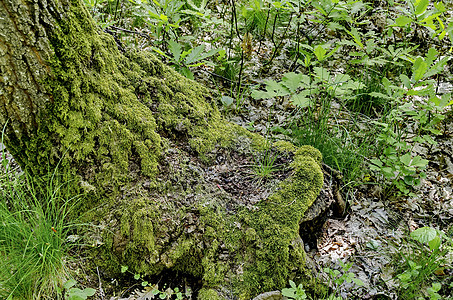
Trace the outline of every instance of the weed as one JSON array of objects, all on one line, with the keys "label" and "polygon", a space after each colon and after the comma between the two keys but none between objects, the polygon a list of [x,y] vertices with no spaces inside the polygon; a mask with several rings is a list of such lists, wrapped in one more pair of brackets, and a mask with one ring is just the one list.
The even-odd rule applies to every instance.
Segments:
[{"label": "weed", "polygon": [[402,258],[404,262],[403,267],[397,276],[399,283],[399,294],[402,299],[447,299],[438,295],[442,288],[442,284],[435,274],[442,274],[445,266],[450,263],[447,258],[450,255],[453,248],[453,241],[442,232],[431,227],[422,227],[412,232],[407,243],[407,249],[400,249],[398,256]]},{"label": "weed", "polygon": [[0,297],[4,299],[39,299],[47,297],[62,298],[61,291],[64,283],[70,276],[65,267],[69,258],[67,253],[72,244],[67,238],[76,225],[74,221],[68,218],[72,210],[77,203],[78,197],[70,197],[65,189],[67,185],[59,182],[57,172],[49,172],[48,179],[43,187],[36,185],[31,178],[24,176],[17,178],[16,174],[11,172],[10,161],[3,159],[7,156],[2,150],[2,173],[7,180],[1,180],[0,191],[0,272]]},{"label": "weed", "polygon": [[71,246],[67,239],[75,224],[67,219],[78,198],[66,198],[64,194],[64,184],[59,184],[55,181],[49,182],[46,188],[47,194],[43,195],[37,192],[30,180],[26,182],[3,183],[0,199],[0,218],[2,222],[0,226],[0,285],[2,289],[1,296],[5,299],[38,299],[46,297],[62,297],[58,293],[70,276],[65,267],[68,251]]}]

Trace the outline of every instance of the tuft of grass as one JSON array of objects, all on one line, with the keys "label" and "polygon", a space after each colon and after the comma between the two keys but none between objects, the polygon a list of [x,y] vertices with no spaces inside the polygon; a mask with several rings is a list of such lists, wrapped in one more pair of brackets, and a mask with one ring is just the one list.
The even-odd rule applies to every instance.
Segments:
[{"label": "tuft of grass", "polygon": [[256,163],[253,166],[253,171],[254,175],[262,179],[270,178],[274,172],[278,171],[278,167],[276,164],[277,155],[273,153],[272,153],[270,149],[268,149],[263,153],[256,159]]},{"label": "tuft of grass", "polygon": [[50,175],[46,185],[41,189],[36,188],[31,179],[26,177],[22,180],[17,180],[14,174],[3,169],[2,179],[0,183],[0,299],[62,299],[63,284],[69,279],[68,271],[65,267],[68,257],[67,253],[71,245],[67,239],[75,223],[67,218],[74,207],[77,197],[69,197],[65,192],[65,185],[57,182],[55,172]]}]

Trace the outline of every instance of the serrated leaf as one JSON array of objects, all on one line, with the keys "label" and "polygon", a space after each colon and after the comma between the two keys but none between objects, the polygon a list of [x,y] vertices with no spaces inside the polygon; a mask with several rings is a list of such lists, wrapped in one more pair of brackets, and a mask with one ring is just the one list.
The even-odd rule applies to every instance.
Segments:
[{"label": "serrated leaf", "polygon": [[418,57],[414,63],[412,68],[413,70],[412,78],[413,82],[416,82],[423,78],[428,68],[428,66],[424,60],[420,57]]},{"label": "serrated leaf", "polygon": [[288,72],[290,73],[286,73],[282,80],[281,84],[288,88],[291,93],[292,93],[296,92],[298,88],[303,87],[309,84],[310,78],[306,75],[299,73],[297,74],[293,72]]},{"label": "serrated leaf", "polygon": [[257,100],[271,98],[276,96],[276,93],[274,92],[270,92],[258,90],[253,90],[251,94],[252,98],[253,98]]},{"label": "serrated leaf", "polygon": [[334,83],[339,83],[348,82],[346,81],[350,80],[350,76],[346,74],[337,74],[334,79]]},{"label": "serrated leaf", "polygon": [[290,94],[290,92],[288,88],[287,88],[283,85],[273,80],[268,80],[266,83],[266,90],[269,92],[274,92],[276,96],[284,96]]},{"label": "serrated leaf", "polygon": [[134,274],[134,279],[136,280],[140,279],[140,274]]},{"label": "serrated leaf", "polygon": [[200,45],[196,47],[192,49],[192,50],[187,56],[185,59],[185,63],[187,64],[191,64],[199,60],[200,60],[202,51],[204,50],[204,45]]},{"label": "serrated leaf", "polygon": [[326,81],[328,80],[330,76],[330,72],[326,71],[328,70],[322,67],[314,67],[313,69],[315,73],[315,76],[320,79],[324,81]]},{"label": "serrated leaf", "polygon": [[302,108],[309,107],[311,104],[311,99],[306,97],[307,96],[301,93],[300,93],[292,96],[290,100],[295,106]]},{"label": "serrated leaf", "polygon": [[398,26],[403,27],[412,22],[412,19],[406,16],[401,16],[396,19],[395,20],[395,24]]},{"label": "serrated leaf", "polygon": [[432,47],[428,50],[425,61],[428,65],[431,65],[433,61],[437,58],[438,52],[435,48]]},{"label": "serrated leaf", "polygon": [[319,61],[323,61],[325,57],[325,55],[327,51],[320,45],[319,45],[314,48],[314,53]]},{"label": "serrated leaf", "polygon": [[434,64],[424,75],[425,79],[426,77],[430,77],[443,71],[444,69],[444,67],[450,59],[452,57],[446,56],[445,56]]},{"label": "serrated leaf", "polygon": [[368,95],[372,97],[384,99],[389,100],[393,100],[394,98],[387,95],[383,94],[379,92],[372,92],[368,94]]},{"label": "serrated leaf", "polygon": [[125,273],[128,269],[128,266],[121,266],[121,273]]},{"label": "serrated leaf", "polygon": [[181,54],[182,46],[182,45],[175,41],[171,40],[169,41],[168,42],[169,48],[172,54],[175,61],[178,62],[179,62]]}]

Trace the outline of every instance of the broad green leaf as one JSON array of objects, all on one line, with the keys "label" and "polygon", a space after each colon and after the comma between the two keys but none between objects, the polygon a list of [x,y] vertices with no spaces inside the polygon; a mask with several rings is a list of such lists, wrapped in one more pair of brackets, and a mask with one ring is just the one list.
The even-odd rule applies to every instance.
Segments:
[{"label": "broad green leaf", "polygon": [[444,2],[435,2],[433,3],[435,8],[441,13],[446,12],[447,10],[443,3]]},{"label": "broad green leaf", "polygon": [[453,103],[453,101],[451,101],[452,97],[452,94],[450,93],[446,93],[441,96],[441,98],[440,98],[437,96],[435,96],[429,99],[430,102],[434,103],[437,107],[442,109],[443,108]]},{"label": "broad green leaf", "polygon": [[418,0],[417,2],[416,0],[415,13],[417,15],[419,15],[425,12],[429,4],[429,0]]},{"label": "broad green leaf", "polygon": [[451,58],[450,56],[445,56],[434,64],[425,74],[424,77],[430,77],[436,74],[437,74],[441,73],[444,69],[444,67],[448,62]]},{"label": "broad green leaf", "polygon": [[275,92],[271,92],[258,90],[253,90],[251,94],[252,98],[257,99],[255,100],[271,98],[276,96],[276,94]]},{"label": "broad green leaf", "polygon": [[172,54],[175,61],[178,62],[180,61],[181,52],[182,48],[182,45],[175,41],[171,40],[169,41],[168,42],[169,48]]},{"label": "broad green leaf", "polygon": [[433,240],[437,236],[437,232],[434,228],[430,227],[422,227],[412,232],[410,235],[412,238],[422,243],[424,243],[426,244]]},{"label": "broad green leaf", "polygon": [[159,16],[160,19],[166,23],[168,22],[168,17],[166,15],[162,14]]},{"label": "broad green leaf", "polygon": [[134,274],[134,279],[136,280],[140,279],[141,275],[140,277],[140,274]]},{"label": "broad green leaf", "polygon": [[429,162],[428,160],[424,159],[423,159],[419,156],[415,156],[412,161],[411,166],[415,167],[419,167],[421,168],[426,167],[426,166]]},{"label": "broad green leaf", "polygon": [[432,64],[433,61],[437,58],[438,52],[435,48],[431,47],[428,51],[426,56],[425,61],[426,62],[428,66]]},{"label": "broad green leaf", "polygon": [[234,99],[228,96],[222,96],[221,98],[221,102],[222,102],[224,106],[228,107],[234,103]]},{"label": "broad green leaf", "polygon": [[403,27],[408,24],[412,22],[412,19],[406,16],[401,16],[396,19],[395,20],[395,24],[398,26]]},{"label": "broad green leaf", "polygon": [[334,79],[334,83],[345,83],[350,80],[350,76],[346,74],[337,74]]},{"label": "broad green leaf", "polygon": [[64,283],[64,289],[68,290],[73,287],[73,286],[77,284],[77,281],[73,279],[70,279]]},{"label": "broad green leaf", "polygon": [[315,73],[316,77],[324,81],[326,81],[328,80],[330,76],[330,72],[326,71],[328,70],[322,67],[314,67],[313,69]]},{"label": "broad green leaf", "polygon": [[181,74],[186,77],[190,79],[194,79],[194,75],[193,74],[188,67],[183,67],[178,70],[180,74]]},{"label": "broad green leaf", "polygon": [[361,40],[360,35],[357,29],[358,28],[353,27],[352,29],[351,27],[351,31],[347,31],[353,38],[355,43],[361,48],[362,48],[363,50],[364,46]]},{"label": "broad green leaf", "polygon": [[409,166],[412,159],[411,155],[408,153],[404,154],[404,155],[400,157],[400,161],[406,166]]},{"label": "broad green leaf", "polygon": [[441,241],[439,236],[436,236],[435,238],[428,242],[428,244],[431,250],[435,250],[439,249],[440,245],[441,245]]},{"label": "broad green leaf", "polygon": [[368,94],[368,95],[372,97],[384,99],[389,100],[393,100],[394,98],[387,95],[383,94],[379,92],[372,92]]},{"label": "broad green leaf", "polygon": [[121,266],[121,273],[125,273],[128,269],[128,266],[123,266],[125,265]]},{"label": "broad green leaf", "polygon": [[290,73],[286,73],[282,80],[281,84],[282,84],[289,89],[289,91],[293,93],[297,91],[298,88],[303,87],[310,84],[310,79],[307,75],[300,73],[297,74],[293,72],[288,72]]},{"label": "broad green leaf", "polygon": [[413,82],[416,82],[423,78],[428,68],[428,66],[424,60],[420,57],[418,57],[414,63],[413,67],[413,71],[412,78]]},{"label": "broad green leaf", "polygon": [[292,103],[298,107],[302,108],[309,107],[311,104],[311,99],[307,97],[303,93],[299,93],[292,96],[290,100]]},{"label": "broad green leaf", "polygon": [[200,60],[203,59],[205,59],[214,55],[218,53],[219,51],[219,49],[212,49],[208,51],[204,53],[203,52],[200,58]]},{"label": "broad green leaf", "polygon": [[327,51],[320,45],[319,45],[314,48],[314,53],[319,61],[323,61],[325,57],[325,55]]},{"label": "broad green leaf", "polygon": [[293,288],[283,288],[281,292],[283,297],[284,296],[287,297],[291,299],[296,299],[297,295],[296,296],[295,292]]},{"label": "broad green leaf", "polygon": [[195,62],[200,60],[202,56],[201,55],[201,54],[204,49],[204,45],[200,45],[196,47],[192,49],[192,50],[187,56],[185,60],[186,65],[187,64],[191,64]]}]

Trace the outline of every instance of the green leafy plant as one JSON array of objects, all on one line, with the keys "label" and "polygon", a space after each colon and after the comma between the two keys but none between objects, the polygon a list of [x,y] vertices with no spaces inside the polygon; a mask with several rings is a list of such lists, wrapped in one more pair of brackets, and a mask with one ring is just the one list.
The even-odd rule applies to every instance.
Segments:
[{"label": "green leafy plant", "polygon": [[350,283],[354,282],[357,287],[363,286],[365,284],[358,278],[356,278],[355,274],[348,271],[352,267],[352,263],[345,263],[339,259],[340,268],[341,266],[341,271],[339,270],[333,269],[326,267],[323,269],[326,274],[328,274],[329,280],[329,284],[334,292],[329,296],[337,297],[337,292],[340,286],[345,282]]},{"label": "green leafy plant", "polygon": [[[445,116],[440,112],[446,107],[453,104],[451,100],[451,94],[445,94],[440,97],[436,94],[435,83],[430,78],[442,71],[450,57],[445,57],[435,60],[439,53],[434,48],[430,48],[425,58],[419,57],[413,60],[411,79],[404,74],[399,75],[404,88],[391,84],[389,80],[384,78],[383,83],[387,91],[387,97],[395,97],[396,106],[386,117],[385,122],[375,122],[376,125],[382,127],[377,139],[384,148],[381,155],[377,158],[370,161],[372,170],[378,171],[404,194],[409,194],[412,186],[418,185],[425,175],[421,170],[427,166],[428,161],[417,155],[414,156],[411,152],[416,143],[423,144],[435,144],[433,136],[440,134],[438,126]],[[401,128],[399,124],[410,124],[418,130],[412,133],[405,128]],[[403,102],[405,98],[417,96],[419,100],[408,102]],[[376,92],[375,96],[382,96]]]},{"label": "green leafy plant", "polygon": [[446,236],[443,232],[430,227],[423,227],[413,231],[410,235],[411,239],[408,243],[409,248],[400,252],[405,262],[405,266],[402,271],[397,275],[400,285],[400,296],[404,299],[446,299],[438,293],[441,291],[442,285],[435,276],[435,273],[442,269],[443,265],[448,262],[446,254],[453,250],[453,246],[452,239]]},{"label": "green leafy plant", "polygon": [[273,173],[277,171],[279,169],[277,165],[275,163],[277,158],[276,154],[272,153],[271,149],[266,149],[263,154],[258,156],[254,165],[253,166],[253,171],[254,175],[255,175],[261,179],[263,179],[271,177]]},{"label": "green leafy plant", "polygon": [[302,284],[299,284],[298,286],[291,280],[289,280],[290,288],[285,288],[281,290],[282,295],[290,299],[300,300],[307,299],[307,296]]},{"label": "green leafy plant", "polygon": [[166,54],[158,48],[153,48],[153,50],[165,57],[168,58],[171,64],[178,72],[187,77],[193,79],[193,74],[189,68],[191,67],[195,67],[205,64],[204,60],[214,55],[218,52],[218,49],[212,49],[208,51],[204,51],[205,47],[203,44],[196,47],[185,50],[183,45],[173,40],[168,40],[168,47],[172,56]]},{"label": "green leafy plant", "polygon": [[[127,273],[133,274],[133,279],[141,281],[140,285],[145,288],[145,294],[141,296],[145,299],[148,297],[152,299],[156,296],[160,299],[173,299],[180,300],[184,299],[184,293],[180,291],[179,287],[171,288],[167,288],[163,290],[159,289],[158,286],[151,283],[144,279],[140,274],[136,273],[132,273],[127,270],[129,270],[128,266],[121,266],[121,273]],[[190,289],[189,291],[185,291],[190,294]]]},{"label": "green leafy plant", "polygon": [[64,283],[65,295],[65,299],[68,300],[85,300],[89,297],[94,295],[96,292],[96,290],[92,288],[84,288],[83,290],[78,288],[74,287],[77,283],[74,279],[70,279]]}]

